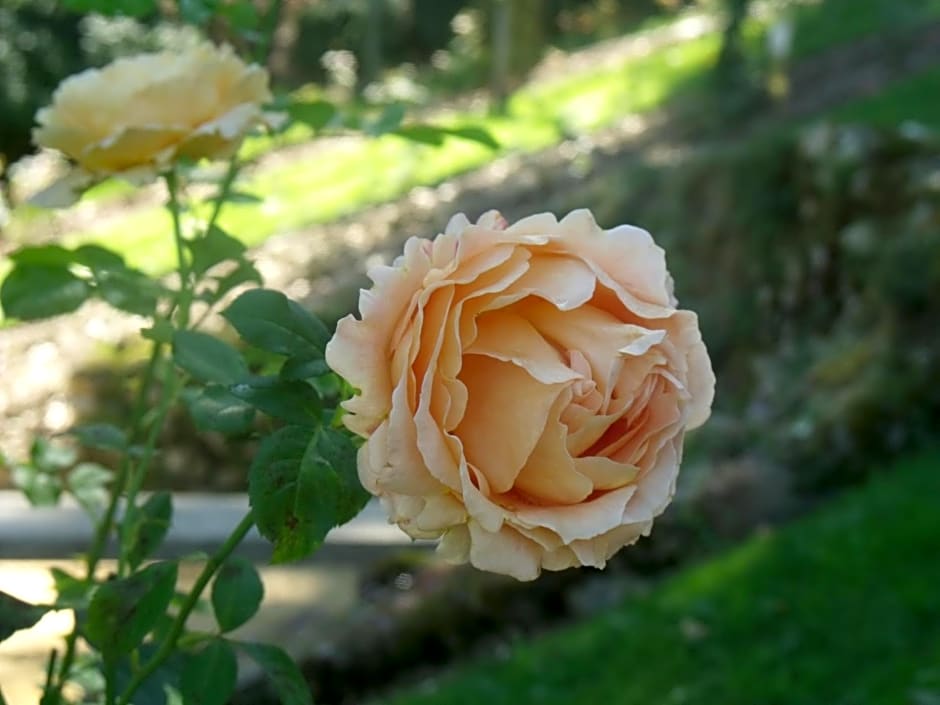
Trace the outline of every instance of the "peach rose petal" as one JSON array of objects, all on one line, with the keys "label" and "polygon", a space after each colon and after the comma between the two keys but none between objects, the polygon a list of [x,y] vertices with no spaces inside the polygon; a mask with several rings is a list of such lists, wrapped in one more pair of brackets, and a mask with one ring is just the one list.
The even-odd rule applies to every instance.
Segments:
[{"label": "peach rose petal", "polygon": [[610,490],[619,488],[627,485],[635,480],[639,473],[639,468],[633,465],[617,461],[601,456],[574,458],[574,468],[577,472],[590,480],[595,490]]},{"label": "peach rose petal", "polygon": [[572,505],[583,501],[592,493],[594,487],[590,479],[577,470],[573,459],[568,453],[565,442],[567,428],[560,420],[560,415],[563,408],[570,400],[570,394],[558,396],[543,427],[541,436],[525,462],[513,485],[518,491],[542,505]]},{"label": "peach rose petal", "polygon": [[417,447],[417,430],[413,414],[409,413],[407,405],[404,400],[406,385],[402,383],[395,388],[392,410],[388,420],[381,425],[386,429],[385,466],[379,473],[375,484],[385,491],[390,492],[423,496],[443,493],[447,488],[429,472]]},{"label": "peach rose petal", "polygon": [[560,353],[542,337],[538,330],[525,319],[517,314],[501,310],[496,310],[480,315],[479,322],[480,332],[472,344],[465,349],[465,355],[476,354],[511,363],[523,369],[538,382],[544,385],[550,385],[568,382],[578,379],[580,375],[565,364]]},{"label": "peach rose petal", "polygon": [[539,576],[541,566],[541,552],[536,544],[519,533],[507,527],[495,532],[488,531],[475,521],[471,520],[468,525],[470,536],[470,562],[479,569],[508,575],[519,580],[531,580]]},{"label": "peach rose petal", "polygon": [[588,211],[577,211],[560,220],[543,213],[510,224],[497,212],[486,213],[475,223],[458,214],[434,241],[411,239],[394,265],[370,271],[374,285],[360,296],[360,319],[344,318],[327,348],[327,362],[359,391],[344,405],[346,426],[366,439],[358,459],[363,485],[383,500],[393,521],[414,538],[438,537],[441,557],[529,581],[543,571],[579,566],[603,567],[616,552],[647,534],[674,496],[685,431],[704,422],[710,413],[715,381],[694,313],[678,309],[664,254],[647,232],[628,225],[603,231]]},{"label": "peach rose petal", "polygon": [[449,563],[460,564],[467,563],[470,558],[470,531],[466,523],[450,527],[442,533],[437,548],[437,555]]},{"label": "peach rose petal", "polygon": [[[547,423],[550,411],[561,390],[561,384],[544,384],[523,369],[511,363],[480,355],[466,355],[460,376],[468,390],[468,401],[465,416],[454,430],[454,435],[461,438],[467,459],[485,475],[494,492],[501,493],[509,490],[538,442]],[[521,418],[528,418],[532,422],[520,425],[516,422]]]}]

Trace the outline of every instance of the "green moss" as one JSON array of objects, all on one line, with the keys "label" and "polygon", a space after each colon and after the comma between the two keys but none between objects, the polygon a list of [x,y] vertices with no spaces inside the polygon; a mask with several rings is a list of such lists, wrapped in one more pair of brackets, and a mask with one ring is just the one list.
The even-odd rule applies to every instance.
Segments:
[{"label": "green moss", "polygon": [[585,622],[515,646],[506,658],[483,657],[416,691],[403,692],[383,702],[393,705],[525,705],[691,703],[732,705],[848,703],[867,704],[920,702],[911,693],[922,692],[925,703],[940,695],[940,600],[936,599],[940,576],[940,518],[935,499],[940,491],[940,454],[934,453],[900,463],[862,488],[842,496],[817,514],[774,533],[755,537],[736,549],[667,580],[657,591]]},{"label": "green moss", "polygon": [[908,77],[889,86],[881,93],[875,96],[848,104],[833,111],[832,116],[836,120],[865,122],[882,126],[896,125],[908,121],[916,121],[935,128],[940,128],[940,102],[933,97],[940,95],[940,68],[934,68],[927,71]]}]

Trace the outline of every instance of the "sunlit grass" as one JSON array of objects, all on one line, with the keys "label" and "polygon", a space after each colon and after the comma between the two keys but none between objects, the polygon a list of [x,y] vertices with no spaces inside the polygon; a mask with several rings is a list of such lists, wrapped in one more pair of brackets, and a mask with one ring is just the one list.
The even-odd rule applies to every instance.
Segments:
[{"label": "sunlit grass", "polygon": [[[583,132],[598,129],[625,115],[655,108],[671,94],[674,88],[709,65],[719,44],[710,37],[671,47],[623,66],[579,81],[563,81],[535,89],[525,89],[512,98],[507,116],[494,116],[483,113],[456,115],[443,120],[448,126],[478,126],[490,132],[500,144],[499,151],[469,140],[449,138],[440,146],[418,144],[394,135],[339,141],[316,151],[315,156],[264,169],[238,187],[263,199],[261,204],[233,204],[227,207],[220,223],[249,245],[256,245],[275,233],[331,220],[371,204],[392,200],[419,185],[436,184],[452,176],[485,165],[498,154],[535,151],[555,144],[572,131]],[[166,216],[154,207],[133,212],[113,225],[67,236],[68,243],[94,242],[118,249],[132,264],[156,275],[173,267],[172,250],[166,246]]]},{"label": "sunlit grass", "polygon": [[[445,118],[451,126],[472,125],[490,131],[502,145],[498,151],[470,141],[451,138],[438,147],[412,143],[391,134],[374,139],[354,139],[324,146],[315,156],[266,168],[239,186],[264,200],[262,204],[231,204],[220,222],[248,245],[257,245],[275,233],[333,220],[363,207],[397,198],[416,186],[437,184],[457,174],[477,168],[505,153],[535,151],[557,143],[568,135],[594,132],[627,115],[656,109],[678,92],[700,85],[719,50],[719,35],[712,34],[628,60],[619,66],[524,87],[508,102],[508,115],[500,118],[477,111]],[[878,31],[901,30],[940,14],[940,0],[871,0],[862,4],[852,0],[828,0],[822,3],[796,6],[790,11],[796,23],[794,52],[801,56]],[[159,207],[131,211],[118,222],[67,235],[66,243],[97,242],[119,251],[132,264],[156,275],[173,267],[172,249],[168,246],[167,219]],[[915,118],[937,110],[936,101],[913,103],[903,91],[899,96],[877,97],[858,110],[874,114],[874,121],[889,120],[892,115]],[[243,149],[243,157],[251,160],[280,145],[301,143],[313,137],[311,128],[297,123],[281,136],[251,138]],[[130,194],[133,188],[115,180],[98,185],[87,197],[103,203]],[[747,32],[754,46],[761,46],[765,23],[750,21]],[[316,87],[302,88],[301,97],[308,100],[322,97]],[[19,218],[36,220],[42,217],[24,213]],[[921,77],[910,80],[914,94]],[[899,97],[900,105],[889,105]]]},{"label": "sunlit grass", "polygon": [[817,514],[773,534],[757,536],[732,551],[677,574],[647,596],[632,599],[589,620],[519,644],[500,658],[484,655],[442,677],[383,701],[395,705],[496,705],[649,704],[722,705],[851,703],[857,705],[933,702],[940,697],[940,605],[936,587],[940,582],[940,518],[935,499],[940,491],[940,455],[932,454],[900,463],[862,489],[853,491],[822,508]]}]

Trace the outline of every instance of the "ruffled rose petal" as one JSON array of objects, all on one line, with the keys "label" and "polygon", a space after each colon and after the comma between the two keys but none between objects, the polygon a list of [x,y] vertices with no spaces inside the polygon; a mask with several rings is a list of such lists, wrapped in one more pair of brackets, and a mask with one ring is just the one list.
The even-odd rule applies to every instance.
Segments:
[{"label": "ruffled rose petal", "polygon": [[714,392],[714,379],[694,314],[678,310],[662,252],[646,232],[629,226],[602,231],[587,212],[574,212],[559,222],[548,213],[510,224],[493,211],[474,223],[458,215],[435,241],[410,240],[393,266],[370,271],[375,286],[360,297],[362,320],[343,319],[328,350],[328,362],[362,392],[345,404],[347,426],[369,438],[358,457],[363,485],[383,498],[392,519],[412,537],[440,537],[439,549],[444,558],[529,580],[543,569],[556,570],[579,565],[602,567],[616,551],[647,534],[674,494],[685,430],[706,420]]},{"label": "ruffled rose petal", "polygon": [[559,420],[562,410],[570,400],[570,395],[559,395],[552,407],[540,437],[515,480],[514,487],[536,503],[548,505],[573,505],[586,499],[593,491],[594,487],[590,479],[577,470],[573,459],[568,453],[565,441],[567,427]]},{"label": "ruffled rose petal", "polygon": [[[597,271],[602,282],[614,284],[614,290],[627,295],[624,300],[645,310],[649,310],[644,303],[663,308],[671,308],[672,304],[664,251],[656,245],[649,233],[637,227],[625,225],[606,231],[599,227],[589,210],[575,210],[560,221],[559,228],[566,245]],[[641,310],[636,312],[645,315]]]},{"label": "ruffled rose petal", "polygon": [[442,535],[436,550],[438,555],[444,560],[450,563],[457,564],[462,564],[468,562],[470,558],[470,532],[467,524],[460,524],[447,529]]},{"label": "ruffled rose petal", "polygon": [[596,277],[584,263],[574,258],[560,255],[541,255],[533,257],[528,271],[511,286],[507,287],[505,293],[493,300],[492,308],[497,308],[507,306],[528,296],[533,296],[546,300],[561,311],[572,310],[590,301],[595,291]]},{"label": "ruffled rose petal", "polygon": [[552,530],[567,544],[579,539],[588,539],[608,531],[623,523],[625,509],[629,500],[637,492],[637,485],[633,484],[602,494],[596,498],[580,504],[557,507],[531,506],[518,508],[514,513],[514,519],[526,527],[542,527]]},{"label": "ruffled rose petal", "polygon": [[522,581],[533,580],[541,573],[541,553],[536,544],[510,528],[504,526],[499,532],[488,532],[476,522],[471,520],[468,525],[470,536],[470,562],[479,569],[508,575]]},{"label": "ruffled rose petal", "polygon": [[[466,355],[460,377],[468,389],[467,411],[453,433],[460,438],[468,461],[485,474],[494,492],[501,493],[508,491],[538,442],[547,423],[550,411],[562,388],[561,384],[544,384],[516,365],[481,355]],[[522,418],[528,420],[524,425],[517,422]]]},{"label": "ruffled rose petal", "polygon": [[431,475],[417,447],[417,431],[414,417],[404,400],[407,385],[403,382],[397,386],[393,396],[392,408],[388,420],[382,424],[387,438],[386,449],[385,466],[375,473],[374,484],[384,492],[390,492],[414,495],[436,495],[445,492],[445,486]]},{"label": "ruffled rose petal", "polygon": [[506,362],[510,362],[523,369],[537,381],[544,384],[556,384],[568,382],[578,379],[580,375],[567,366],[558,350],[548,343],[530,323],[517,314],[502,310],[495,310],[482,315],[478,320],[479,334],[471,345],[465,349],[465,354],[476,354],[490,357]]},{"label": "ruffled rose petal", "polygon": [[378,425],[387,414],[391,403],[392,382],[389,366],[390,346],[388,342],[400,319],[410,307],[430,266],[428,253],[418,238],[412,238],[406,244],[404,253],[397,267],[376,267],[369,271],[375,285],[372,291],[362,291],[359,304],[362,321],[349,314],[338,322],[336,332],[326,347],[326,360],[330,367],[361,392],[342,404],[348,413],[342,421],[353,432],[365,437]]},{"label": "ruffled rose petal", "polygon": [[589,479],[596,490],[608,490],[620,488],[634,481],[639,473],[639,468],[630,464],[619,462],[603,456],[590,456],[574,458],[574,467],[577,472]]}]

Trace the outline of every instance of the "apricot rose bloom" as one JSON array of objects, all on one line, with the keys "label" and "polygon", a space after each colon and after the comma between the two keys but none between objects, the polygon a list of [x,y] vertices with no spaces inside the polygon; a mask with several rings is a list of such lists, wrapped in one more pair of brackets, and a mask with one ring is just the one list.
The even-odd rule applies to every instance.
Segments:
[{"label": "apricot rose bloom", "polygon": [[255,65],[246,65],[229,47],[203,43],[187,50],[150,53],[119,59],[100,69],[90,69],[65,79],[55,91],[51,105],[39,111],[33,137],[38,146],[59,150],[75,163],[77,171],[70,176],[69,184],[80,188],[110,175],[141,181],[169,168],[178,159],[226,158],[235,152],[249,130],[269,121],[261,106],[271,100],[267,70]]},{"label": "apricot rose bloom", "polygon": [[446,558],[528,581],[541,572],[581,565],[602,567],[615,552],[646,534],[674,495],[685,433],[709,417],[715,380],[694,312],[678,309],[663,252],[646,231],[627,225],[604,231],[584,209],[558,220],[551,214],[534,215],[510,225],[495,211],[484,215],[475,225],[459,214],[435,240],[411,238],[397,261],[369,272],[374,285],[360,297],[361,321],[350,315],[341,321],[327,349],[327,363],[360,391],[344,404],[347,428],[367,439],[357,458],[362,485],[383,500],[391,519],[413,538],[440,538],[439,550]]}]

